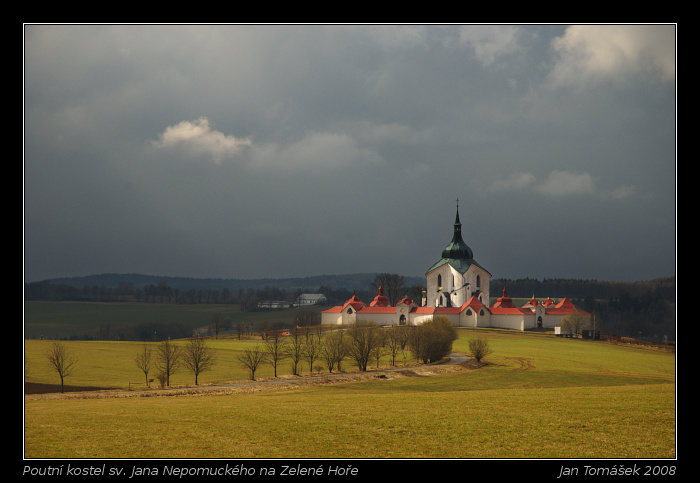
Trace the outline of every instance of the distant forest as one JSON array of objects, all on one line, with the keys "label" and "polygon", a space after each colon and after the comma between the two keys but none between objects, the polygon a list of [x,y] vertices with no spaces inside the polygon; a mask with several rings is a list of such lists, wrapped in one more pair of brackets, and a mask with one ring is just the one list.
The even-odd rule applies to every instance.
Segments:
[{"label": "distant forest", "polygon": [[[93,276],[25,283],[24,298],[28,301],[81,301],[192,304],[238,304],[242,311],[259,311],[258,303],[265,301],[283,301],[292,304],[301,293],[321,293],[326,296],[328,305],[341,305],[355,293],[367,304],[376,296],[376,289],[372,288],[378,274],[363,274],[324,276],[295,279],[237,280],[166,278],[153,276],[104,274]],[[541,301],[549,297],[556,300],[566,297],[582,309],[595,314],[598,319],[601,332],[610,335],[641,337],[649,340],[666,336],[675,341],[676,318],[675,309],[676,293],[675,276],[646,281],[626,282],[568,279],[491,279],[490,292],[492,301],[501,296],[505,287],[508,297],[521,299],[534,297]],[[419,303],[424,279],[417,277],[400,277],[403,293]]]}]

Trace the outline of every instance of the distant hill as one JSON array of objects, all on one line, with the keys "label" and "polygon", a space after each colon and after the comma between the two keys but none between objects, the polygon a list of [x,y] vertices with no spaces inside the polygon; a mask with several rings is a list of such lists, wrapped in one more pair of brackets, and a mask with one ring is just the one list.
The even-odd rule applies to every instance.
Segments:
[{"label": "distant hill", "polygon": [[[106,273],[78,277],[58,278],[30,283],[35,286],[42,285],[65,286],[80,290],[86,287],[102,287],[113,290],[130,284],[134,289],[165,284],[170,288],[183,291],[190,290],[225,290],[236,294],[239,290],[275,288],[289,292],[300,290],[306,292],[315,292],[322,286],[338,291],[351,291],[366,292],[378,273],[364,273],[285,278],[234,279],[178,277],[138,274],[126,274]],[[675,296],[675,275],[646,281],[623,282],[570,279],[492,279],[490,284],[491,298],[502,296],[502,290],[506,288],[510,297],[520,298],[536,296],[540,298],[561,298],[567,296],[571,298],[593,297],[598,299],[617,298],[626,293],[636,297],[647,293],[660,291],[666,300],[673,300]],[[404,282],[407,287],[418,285],[425,286],[425,277],[404,276]]]},{"label": "distant hill", "polygon": [[[232,292],[236,292],[240,289],[261,289],[267,287],[273,287],[292,292],[298,289],[305,291],[314,292],[321,286],[327,286],[336,290],[340,289],[351,290],[366,290],[377,275],[376,273],[367,273],[336,275],[322,275],[306,277],[292,278],[234,279],[173,277],[138,274],[120,274],[110,273],[76,277],[50,279],[42,282],[54,285],[63,285],[79,289],[93,286],[110,288],[114,289],[127,284],[132,284],[134,288],[165,283],[172,288],[182,290],[220,290],[227,289]],[[422,285],[426,282],[424,277],[411,277],[403,276],[406,286]]]}]

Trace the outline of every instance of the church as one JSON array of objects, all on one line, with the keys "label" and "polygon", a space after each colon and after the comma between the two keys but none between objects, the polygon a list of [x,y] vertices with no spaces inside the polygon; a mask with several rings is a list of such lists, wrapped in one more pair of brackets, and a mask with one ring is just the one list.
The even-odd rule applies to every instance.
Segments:
[{"label": "church", "polygon": [[379,287],[377,296],[367,306],[355,294],[341,306],[336,306],[322,312],[322,324],[337,325],[349,325],[360,321],[373,322],[378,325],[419,325],[435,316],[445,316],[457,327],[492,327],[519,330],[560,327],[564,318],[575,313],[590,319],[590,314],[579,309],[566,297],[557,303],[549,298],[541,302],[534,298],[518,308],[508,296],[506,286],[494,306],[489,306],[490,300],[489,286],[491,274],[475,260],[472,250],[463,240],[458,205],[452,239],[442,252],[441,258],[426,271],[426,288],[420,305],[406,296],[393,307],[383,293],[383,288]]}]

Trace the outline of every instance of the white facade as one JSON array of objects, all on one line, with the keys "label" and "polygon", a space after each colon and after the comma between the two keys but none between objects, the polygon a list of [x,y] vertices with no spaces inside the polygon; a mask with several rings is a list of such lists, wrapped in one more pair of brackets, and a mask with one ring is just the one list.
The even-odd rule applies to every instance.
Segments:
[{"label": "white facade", "polygon": [[488,305],[489,301],[489,291],[490,275],[487,271],[475,264],[470,265],[466,272],[462,273],[449,263],[445,263],[434,269],[426,275],[426,296],[425,305],[432,307],[459,307],[466,303],[472,295],[476,295],[481,302]]},{"label": "white facade", "polygon": [[462,307],[473,295],[484,304],[489,305],[489,287],[491,274],[477,263],[474,259],[472,251],[462,238],[461,226],[458,209],[453,227],[454,232],[452,240],[442,252],[442,258],[426,271],[426,296],[423,304],[429,307]]}]

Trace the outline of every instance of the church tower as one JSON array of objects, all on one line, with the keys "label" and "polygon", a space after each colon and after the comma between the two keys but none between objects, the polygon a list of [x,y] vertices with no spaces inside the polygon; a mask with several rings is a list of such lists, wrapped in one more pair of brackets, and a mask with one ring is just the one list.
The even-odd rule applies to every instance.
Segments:
[{"label": "church tower", "polygon": [[473,296],[478,298],[481,303],[488,306],[489,302],[489,285],[491,274],[478,264],[474,259],[472,250],[464,241],[462,235],[462,226],[459,215],[459,208],[457,203],[457,210],[453,230],[453,236],[451,241],[443,250],[441,259],[427,270],[426,306],[433,307],[460,307]]}]

